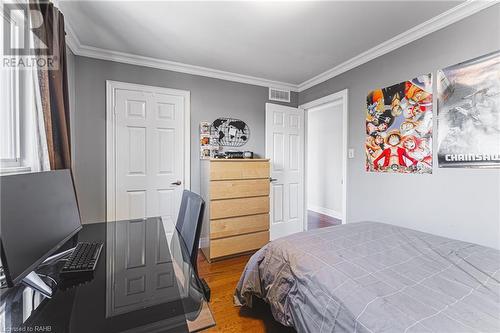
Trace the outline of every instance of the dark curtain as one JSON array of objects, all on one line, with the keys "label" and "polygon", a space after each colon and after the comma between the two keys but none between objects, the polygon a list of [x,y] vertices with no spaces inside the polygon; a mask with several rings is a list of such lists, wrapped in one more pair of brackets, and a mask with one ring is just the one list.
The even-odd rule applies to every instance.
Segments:
[{"label": "dark curtain", "polygon": [[53,66],[49,66],[45,68],[39,68],[38,74],[47,141],[49,159],[51,170],[60,169],[71,169],[70,132],[70,119],[67,70],[66,48],[64,22],[64,18],[62,14],[52,3],[44,2],[30,2],[30,8],[34,9],[31,16],[34,26],[40,27],[33,31],[40,41],[45,44],[48,48],[37,48],[35,52],[40,57],[50,57],[53,61]]}]

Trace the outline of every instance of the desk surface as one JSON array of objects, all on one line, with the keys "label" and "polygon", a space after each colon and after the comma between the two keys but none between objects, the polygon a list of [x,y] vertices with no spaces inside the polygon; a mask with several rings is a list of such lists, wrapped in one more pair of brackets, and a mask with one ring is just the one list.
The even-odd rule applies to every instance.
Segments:
[{"label": "desk surface", "polygon": [[93,276],[83,277],[81,281],[68,281],[60,278],[58,272],[64,263],[60,262],[37,269],[37,273],[48,282],[53,280],[52,285],[57,284],[53,297],[49,299],[28,287],[22,285],[12,288],[2,290],[0,309],[0,332],[58,332],[82,333],[95,332],[187,332],[200,330],[216,324],[201,290],[199,282],[189,260],[189,256],[172,222],[156,218],[142,219],[84,225],[75,240],[71,240],[65,247],[71,247],[74,241],[97,241],[105,243]]}]

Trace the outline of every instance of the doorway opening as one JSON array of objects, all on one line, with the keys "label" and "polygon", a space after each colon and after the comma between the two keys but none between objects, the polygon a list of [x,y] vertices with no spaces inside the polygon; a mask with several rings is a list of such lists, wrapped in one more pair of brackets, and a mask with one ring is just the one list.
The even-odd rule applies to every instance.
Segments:
[{"label": "doorway opening", "polygon": [[301,106],[305,111],[305,199],[304,229],[308,230],[333,226],[346,223],[347,211],[347,200],[346,196],[347,180],[347,89],[308,103]]}]

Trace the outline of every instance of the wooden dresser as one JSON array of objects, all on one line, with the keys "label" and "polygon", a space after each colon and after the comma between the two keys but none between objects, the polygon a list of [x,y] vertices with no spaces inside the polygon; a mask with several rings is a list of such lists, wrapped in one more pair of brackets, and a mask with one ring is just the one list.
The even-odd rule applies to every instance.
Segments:
[{"label": "wooden dresser", "polygon": [[206,202],[206,206],[202,231],[200,242],[203,253],[209,262],[216,259],[256,250],[269,242],[269,178],[270,172],[268,159],[213,159],[201,161],[201,194]]}]

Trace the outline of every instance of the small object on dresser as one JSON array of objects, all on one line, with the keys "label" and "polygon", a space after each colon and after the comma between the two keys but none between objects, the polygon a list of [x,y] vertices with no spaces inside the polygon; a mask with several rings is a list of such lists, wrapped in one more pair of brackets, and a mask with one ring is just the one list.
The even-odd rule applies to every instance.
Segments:
[{"label": "small object on dresser", "polygon": [[217,159],[224,159],[226,158],[226,154],[224,153],[218,153],[214,155],[214,158]]},{"label": "small object on dresser", "polygon": [[229,159],[240,159],[244,158],[244,153],[241,151],[227,151],[226,154],[226,158]]},{"label": "small object on dresser", "polygon": [[243,158],[248,159],[252,159],[253,157],[253,152],[249,151],[244,151],[243,154]]}]

